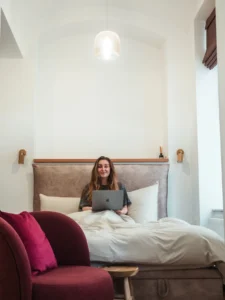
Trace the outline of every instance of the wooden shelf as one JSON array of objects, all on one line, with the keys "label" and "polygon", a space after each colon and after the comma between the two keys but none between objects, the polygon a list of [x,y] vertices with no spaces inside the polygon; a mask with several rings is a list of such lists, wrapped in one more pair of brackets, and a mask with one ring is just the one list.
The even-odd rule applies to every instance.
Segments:
[{"label": "wooden shelf", "polygon": [[[169,159],[167,158],[128,158],[130,159],[116,158],[118,159],[113,159],[111,160],[115,163],[152,163],[150,162],[164,163],[169,162]],[[93,163],[97,160],[95,159],[33,159],[33,162],[36,163]]]}]

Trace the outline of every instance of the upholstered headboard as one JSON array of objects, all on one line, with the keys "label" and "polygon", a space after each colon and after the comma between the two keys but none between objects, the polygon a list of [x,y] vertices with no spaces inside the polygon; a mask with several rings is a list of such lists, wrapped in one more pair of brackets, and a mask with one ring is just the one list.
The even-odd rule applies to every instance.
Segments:
[{"label": "upholstered headboard", "polygon": [[[49,195],[48,196],[71,197],[80,197],[83,187],[89,182],[91,171],[93,167],[93,163],[36,163],[33,164],[34,184],[34,190],[33,207],[34,211],[40,210],[40,201],[39,194]],[[168,178],[169,164],[165,163],[142,163],[144,164],[123,163],[115,164],[116,170],[119,179],[126,187],[128,191],[132,191],[138,189],[146,187],[153,184],[157,181],[159,182],[158,207],[158,218],[167,217],[167,202]]]}]

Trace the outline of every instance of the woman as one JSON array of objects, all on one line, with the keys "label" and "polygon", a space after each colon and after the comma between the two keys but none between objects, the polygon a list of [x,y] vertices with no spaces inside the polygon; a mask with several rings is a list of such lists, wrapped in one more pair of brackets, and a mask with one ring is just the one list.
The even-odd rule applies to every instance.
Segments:
[{"label": "woman", "polygon": [[121,214],[127,214],[128,210],[128,206],[132,203],[131,202],[128,197],[127,192],[124,185],[117,181],[117,178],[114,166],[111,160],[107,157],[101,155],[96,161],[92,170],[91,179],[90,183],[86,185],[82,192],[81,198],[79,206],[82,211],[88,210],[92,210],[92,190],[124,190],[124,196],[123,207],[121,210],[117,210],[116,213],[120,215]]}]

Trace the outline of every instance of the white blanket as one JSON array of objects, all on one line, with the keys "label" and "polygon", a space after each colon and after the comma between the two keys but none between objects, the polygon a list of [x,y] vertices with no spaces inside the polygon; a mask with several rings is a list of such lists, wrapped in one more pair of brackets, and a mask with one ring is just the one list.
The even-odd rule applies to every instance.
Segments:
[{"label": "white blanket", "polygon": [[214,232],[204,227],[191,225],[184,221],[173,218],[163,218],[156,222],[151,222],[144,225],[138,224],[128,216],[120,216],[111,211],[107,211],[95,213],[89,211],[72,213],[68,215],[80,225],[84,232],[87,239],[90,252],[91,261],[98,261],[110,263],[120,262],[131,263],[144,263],[158,265],[164,264],[169,265],[195,265],[208,266],[213,263],[221,261],[225,262],[225,245],[221,237]]}]

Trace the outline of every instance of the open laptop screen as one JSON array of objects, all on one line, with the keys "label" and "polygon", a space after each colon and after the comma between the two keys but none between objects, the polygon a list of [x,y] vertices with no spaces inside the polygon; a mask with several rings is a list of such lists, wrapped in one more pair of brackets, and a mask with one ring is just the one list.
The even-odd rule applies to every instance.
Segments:
[{"label": "open laptop screen", "polygon": [[121,210],[123,207],[124,191],[122,190],[96,190],[92,192],[92,209],[93,211],[110,210]]}]

